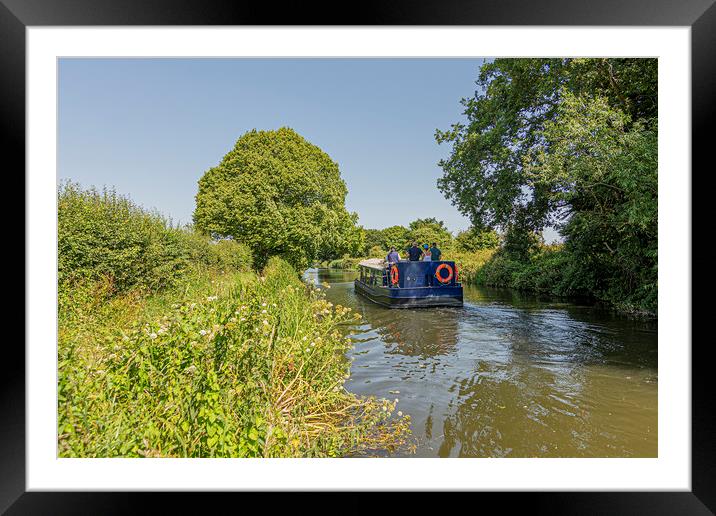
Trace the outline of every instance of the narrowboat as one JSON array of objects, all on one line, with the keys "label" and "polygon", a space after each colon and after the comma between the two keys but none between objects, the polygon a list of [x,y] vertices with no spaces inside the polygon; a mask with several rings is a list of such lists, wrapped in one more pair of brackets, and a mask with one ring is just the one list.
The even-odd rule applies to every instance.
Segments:
[{"label": "narrowboat", "polygon": [[457,269],[453,261],[401,261],[389,264],[380,259],[369,259],[359,263],[359,276],[354,283],[357,293],[380,305],[393,308],[438,307],[446,306],[459,307],[463,305],[463,288],[459,282]]}]

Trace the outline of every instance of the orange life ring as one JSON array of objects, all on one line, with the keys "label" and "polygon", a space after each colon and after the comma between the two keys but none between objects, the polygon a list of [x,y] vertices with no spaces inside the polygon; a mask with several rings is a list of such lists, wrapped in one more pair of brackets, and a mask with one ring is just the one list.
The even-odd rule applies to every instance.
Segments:
[{"label": "orange life ring", "polygon": [[392,265],[390,272],[390,276],[391,282],[393,285],[397,285],[399,281],[399,273],[398,269],[396,265]]},{"label": "orange life ring", "polygon": [[[444,284],[448,283],[452,280],[454,273],[453,269],[450,265],[446,263],[442,263],[436,268],[435,273],[436,278],[439,282]],[[440,275],[440,271],[446,268],[448,269],[448,275],[445,279]]]}]

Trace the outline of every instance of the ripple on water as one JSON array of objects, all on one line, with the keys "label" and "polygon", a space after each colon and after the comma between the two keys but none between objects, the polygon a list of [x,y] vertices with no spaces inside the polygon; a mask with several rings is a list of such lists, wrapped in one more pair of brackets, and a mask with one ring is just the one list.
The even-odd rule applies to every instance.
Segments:
[{"label": "ripple on water", "polygon": [[657,335],[655,323],[617,317],[588,306],[543,301],[493,289],[466,287],[464,308],[387,310],[355,295],[352,272],[313,271],[313,278],[332,284],[326,294],[331,301],[351,308],[364,316],[362,321],[349,327],[353,332],[352,375],[345,387],[358,394],[400,399],[398,410],[411,415],[413,432],[419,441],[417,456],[503,457],[608,457],[657,456]]}]

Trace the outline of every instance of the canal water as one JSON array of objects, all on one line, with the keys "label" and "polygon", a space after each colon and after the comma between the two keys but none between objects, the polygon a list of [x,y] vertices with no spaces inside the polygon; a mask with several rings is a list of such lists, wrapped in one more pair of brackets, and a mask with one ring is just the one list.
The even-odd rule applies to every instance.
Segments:
[{"label": "canal water", "polygon": [[354,309],[364,318],[353,327],[352,374],[345,387],[353,393],[399,400],[397,410],[410,415],[418,450],[409,456],[430,457],[657,457],[657,322],[631,319],[590,306],[539,299],[504,290],[464,286],[464,308],[390,309],[381,307],[354,293],[355,272],[312,268],[305,273],[308,280],[331,286],[325,290],[328,301]]}]

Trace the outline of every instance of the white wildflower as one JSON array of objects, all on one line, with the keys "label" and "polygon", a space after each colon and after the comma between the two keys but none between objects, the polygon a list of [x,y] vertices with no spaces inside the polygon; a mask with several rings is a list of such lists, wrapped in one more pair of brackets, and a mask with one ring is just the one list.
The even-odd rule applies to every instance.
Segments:
[{"label": "white wildflower", "polygon": [[148,336],[153,340],[157,338],[157,334],[153,332]]},{"label": "white wildflower", "polygon": [[198,333],[203,336],[207,334],[207,331],[203,329]]}]

